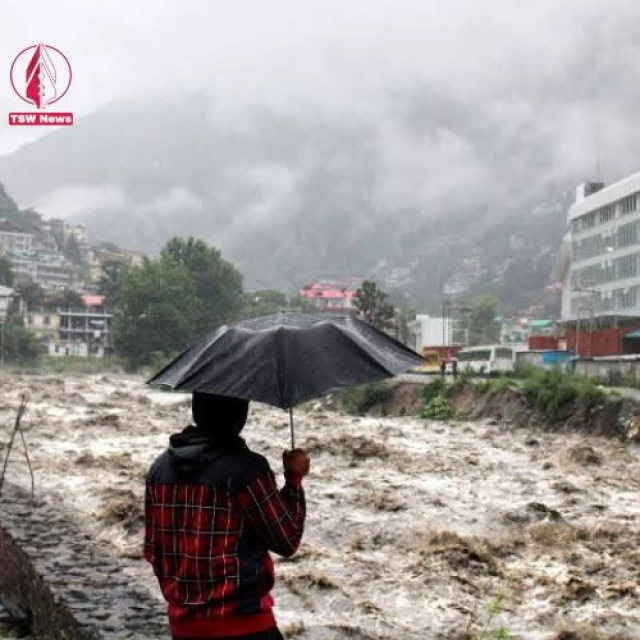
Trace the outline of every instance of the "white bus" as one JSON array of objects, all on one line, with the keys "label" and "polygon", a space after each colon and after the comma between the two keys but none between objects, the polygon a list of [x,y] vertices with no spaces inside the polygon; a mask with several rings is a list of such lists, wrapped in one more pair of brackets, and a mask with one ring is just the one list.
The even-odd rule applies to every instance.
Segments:
[{"label": "white bus", "polygon": [[511,348],[500,345],[489,345],[485,346],[478,346],[465,348],[458,352],[457,356],[460,371],[464,371],[488,375],[495,373],[501,373],[512,372],[514,369],[514,361],[513,352]]}]

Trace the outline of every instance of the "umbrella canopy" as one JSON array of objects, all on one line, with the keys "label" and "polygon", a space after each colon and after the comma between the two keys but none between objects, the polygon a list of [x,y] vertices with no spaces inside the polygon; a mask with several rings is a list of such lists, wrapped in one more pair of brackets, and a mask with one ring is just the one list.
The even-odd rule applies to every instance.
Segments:
[{"label": "umbrella canopy", "polygon": [[148,384],[164,385],[174,389],[236,397],[260,402],[287,409],[306,401],[341,389],[394,376],[418,364],[424,364],[424,359],[406,346],[365,322],[346,314],[283,313],[222,326],[205,336],[181,354],[149,380]]}]

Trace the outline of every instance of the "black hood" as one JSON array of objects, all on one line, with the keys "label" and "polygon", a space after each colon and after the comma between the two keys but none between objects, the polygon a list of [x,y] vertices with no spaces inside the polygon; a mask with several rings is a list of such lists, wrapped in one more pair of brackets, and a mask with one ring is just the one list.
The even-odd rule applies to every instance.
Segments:
[{"label": "black hood", "polygon": [[205,467],[229,451],[246,449],[246,445],[243,439],[239,437],[225,441],[219,441],[209,433],[193,426],[189,426],[180,433],[171,436],[168,452],[171,464],[182,472],[196,472]]}]

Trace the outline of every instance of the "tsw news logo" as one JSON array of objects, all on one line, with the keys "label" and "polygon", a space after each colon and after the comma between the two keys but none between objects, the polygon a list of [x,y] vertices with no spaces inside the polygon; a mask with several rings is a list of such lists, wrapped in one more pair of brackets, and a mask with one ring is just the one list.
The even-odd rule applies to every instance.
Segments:
[{"label": "tsw news logo", "polygon": [[40,43],[23,49],[15,58],[10,69],[10,82],[17,96],[32,107],[33,111],[9,113],[8,119],[11,126],[69,126],[73,124],[73,113],[69,112],[49,111],[50,107],[63,99],[69,90],[72,79],[72,68],[67,58],[58,48]]}]

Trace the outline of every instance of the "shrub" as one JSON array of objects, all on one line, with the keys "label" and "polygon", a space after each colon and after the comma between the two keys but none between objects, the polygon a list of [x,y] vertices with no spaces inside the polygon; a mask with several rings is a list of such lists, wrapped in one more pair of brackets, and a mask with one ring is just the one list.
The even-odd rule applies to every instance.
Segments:
[{"label": "shrub", "polygon": [[178,356],[178,352],[165,353],[163,352],[153,352],[148,368],[152,375],[158,373],[175,358]]},{"label": "shrub", "polygon": [[341,392],[340,399],[343,409],[348,413],[352,415],[363,415],[375,406],[390,400],[393,396],[393,392],[390,386],[383,382],[375,382],[347,389]]},{"label": "shrub", "polygon": [[584,411],[589,412],[606,401],[606,393],[590,379],[574,376],[567,376],[557,371],[548,371],[537,369],[529,374],[522,387],[526,399],[551,421],[557,421],[567,417],[572,407],[577,403],[579,408]]},{"label": "shrub", "polygon": [[512,378],[502,375],[501,376],[491,381],[490,382],[490,387],[492,391],[499,392],[503,392],[513,387],[514,383]]},{"label": "shrub", "polygon": [[446,395],[447,391],[447,385],[445,381],[440,378],[438,378],[433,381],[427,385],[423,387],[422,392],[422,397],[425,403],[425,405],[430,403],[433,399],[437,397]]},{"label": "shrub", "polygon": [[8,322],[4,327],[3,345],[5,362],[17,365],[34,365],[44,353],[44,347],[42,341],[37,338],[33,332],[20,323]]},{"label": "shrub", "polygon": [[440,394],[432,398],[430,402],[426,404],[421,414],[422,419],[444,421],[449,420],[455,416],[455,410],[451,403],[444,395]]}]

